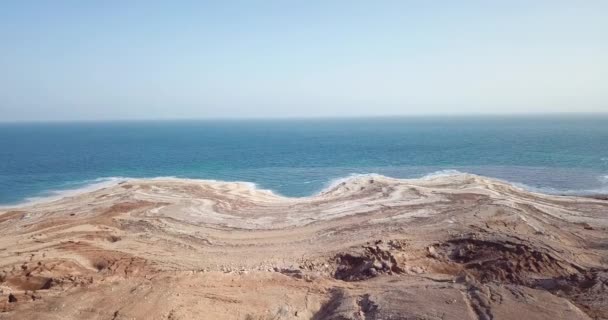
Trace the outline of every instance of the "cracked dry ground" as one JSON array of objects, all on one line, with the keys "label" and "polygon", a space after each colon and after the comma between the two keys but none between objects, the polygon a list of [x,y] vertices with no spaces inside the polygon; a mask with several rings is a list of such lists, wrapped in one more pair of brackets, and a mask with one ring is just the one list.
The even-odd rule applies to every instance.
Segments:
[{"label": "cracked dry ground", "polygon": [[461,175],[423,180],[400,180],[377,176],[354,178],[310,198],[286,198],[242,184],[191,180],[137,180],[48,203],[0,211],[0,319],[519,319],[608,319],[608,200],[531,194],[502,182],[471,175]]}]

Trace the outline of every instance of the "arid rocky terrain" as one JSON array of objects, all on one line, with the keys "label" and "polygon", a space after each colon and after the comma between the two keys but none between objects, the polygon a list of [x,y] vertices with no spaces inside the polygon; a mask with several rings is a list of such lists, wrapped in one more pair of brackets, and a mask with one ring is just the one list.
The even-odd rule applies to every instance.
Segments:
[{"label": "arid rocky terrain", "polygon": [[46,203],[0,210],[0,319],[456,319],[608,319],[608,200],[534,194],[493,179],[464,174],[418,180],[400,180],[377,176],[354,177],[315,196],[304,198],[287,198],[240,183],[169,179],[135,180]]}]

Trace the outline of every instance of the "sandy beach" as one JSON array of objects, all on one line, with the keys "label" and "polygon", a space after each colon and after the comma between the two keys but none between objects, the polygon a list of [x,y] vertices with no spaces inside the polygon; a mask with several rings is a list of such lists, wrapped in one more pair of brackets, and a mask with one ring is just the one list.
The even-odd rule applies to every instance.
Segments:
[{"label": "sandy beach", "polygon": [[497,180],[466,174],[415,180],[401,180],[378,176],[353,177],[309,198],[288,198],[241,183],[171,179],[129,180],[116,185],[35,205],[0,209],[0,319],[485,319],[608,319],[608,200],[578,197],[560,197],[532,193]]}]

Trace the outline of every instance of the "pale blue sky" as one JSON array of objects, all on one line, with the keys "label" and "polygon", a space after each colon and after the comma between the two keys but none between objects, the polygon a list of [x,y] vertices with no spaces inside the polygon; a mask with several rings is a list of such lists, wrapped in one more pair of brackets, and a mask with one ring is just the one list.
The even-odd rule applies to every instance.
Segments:
[{"label": "pale blue sky", "polygon": [[0,1],[0,120],[82,120],[237,117],[291,117],[495,113],[608,112],[608,1],[271,1],[44,1]]}]

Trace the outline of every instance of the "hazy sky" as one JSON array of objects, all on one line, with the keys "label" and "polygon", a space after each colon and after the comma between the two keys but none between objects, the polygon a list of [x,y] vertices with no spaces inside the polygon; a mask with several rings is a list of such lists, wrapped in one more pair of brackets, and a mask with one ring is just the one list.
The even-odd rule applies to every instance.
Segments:
[{"label": "hazy sky", "polygon": [[0,1],[0,120],[50,120],[176,118],[331,116],[483,113],[608,112],[608,1],[511,0],[503,1],[223,1],[210,2],[196,1],[7,1]]}]

